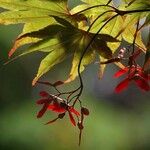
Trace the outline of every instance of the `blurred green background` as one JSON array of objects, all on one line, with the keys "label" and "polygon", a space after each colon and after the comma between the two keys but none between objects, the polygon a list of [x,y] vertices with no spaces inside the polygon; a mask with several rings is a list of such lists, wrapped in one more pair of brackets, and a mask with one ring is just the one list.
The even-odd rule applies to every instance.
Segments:
[{"label": "blurred green background", "polygon": [[[36,114],[40,108],[35,103],[39,97],[38,94],[39,91],[45,89],[43,85],[32,87],[31,82],[38,68],[40,61],[44,56],[43,54],[35,53],[29,56],[25,56],[17,60],[6,65],[2,65],[9,59],[7,55],[12,46],[14,41],[18,34],[22,30],[22,26],[18,26],[14,25],[10,26],[4,26],[0,25],[0,150],[78,150],[93,150],[91,149],[100,150],[150,150],[150,99],[149,101],[150,93],[141,92],[137,87],[133,86],[121,94],[115,94],[113,90],[115,86],[119,81],[113,79],[113,73],[118,69],[112,65],[107,68],[105,76],[102,81],[97,79],[98,65],[94,64],[90,65],[83,75],[85,85],[84,93],[82,97],[83,102],[90,111],[90,115],[85,120],[85,128],[83,132],[82,146],[78,147],[78,129],[73,127],[68,120],[68,118],[58,121],[54,124],[45,126],[44,123],[54,116],[51,112],[41,119],[36,119]],[[71,64],[69,59],[63,63],[58,65],[43,78],[43,80],[54,81],[60,79],[65,79]],[[77,86],[77,80],[71,85],[67,85],[67,89]]]}]

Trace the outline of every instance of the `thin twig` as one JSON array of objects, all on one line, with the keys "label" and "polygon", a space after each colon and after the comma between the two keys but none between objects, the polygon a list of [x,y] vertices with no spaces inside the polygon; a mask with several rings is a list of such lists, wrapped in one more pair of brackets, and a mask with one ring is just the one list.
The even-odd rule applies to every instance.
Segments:
[{"label": "thin twig", "polygon": [[80,70],[81,65],[82,61],[83,58],[88,49],[95,39],[96,37],[103,28],[112,20],[120,14],[117,14],[107,20],[97,32],[95,35],[94,33],[94,35],[87,46],[84,50],[80,58],[80,60],[78,66],[78,74],[80,82],[80,86],[81,88],[77,98],[78,100],[81,94],[82,94],[83,88],[83,83]]}]

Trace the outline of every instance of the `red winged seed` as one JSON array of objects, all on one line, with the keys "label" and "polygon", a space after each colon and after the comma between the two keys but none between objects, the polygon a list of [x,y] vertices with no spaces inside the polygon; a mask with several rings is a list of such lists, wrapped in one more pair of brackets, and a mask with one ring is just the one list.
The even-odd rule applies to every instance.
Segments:
[{"label": "red winged seed", "polygon": [[73,112],[76,116],[80,116],[80,113],[72,107],[69,107],[69,110],[72,114]]},{"label": "red winged seed", "polygon": [[129,71],[129,68],[125,67],[127,68],[122,69],[118,71],[114,74],[114,77],[117,78],[123,75]]},{"label": "red winged seed", "polygon": [[46,111],[48,107],[49,103],[45,103],[40,111],[38,112],[37,117],[37,118],[41,118],[43,116]]},{"label": "red winged seed", "polygon": [[148,83],[145,79],[139,78],[140,79],[136,79],[134,80],[138,87],[143,90],[145,91],[149,91],[150,89],[150,87]]},{"label": "red winged seed", "polygon": [[119,83],[115,89],[116,94],[117,93],[121,93],[120,92],[127,88],[130,81],[127,77],[126,79]]},{"label": "red winged seed", "polygon": [[68,111],[70,120],[73,125],[76,126],[76,123],[74,118],[72,114]]},{"label": "red winged seed", "polygon": [[67,111],[62,107],[58,104],[60,103],[55,103],[50,105],[49,104],[48,109],[53,111],[55,112],[62,113]]},{"label": "red winged seed", "polygon": [[40,105],[41,104],[49,103],[53,100],[49,99],[41,99],[36,102],[36,103]]},{"label": "red winged seed", "polygon": [[50,95],[47,93],[48,92],[42,91],[38,94],[42,97],[48,97]]}]

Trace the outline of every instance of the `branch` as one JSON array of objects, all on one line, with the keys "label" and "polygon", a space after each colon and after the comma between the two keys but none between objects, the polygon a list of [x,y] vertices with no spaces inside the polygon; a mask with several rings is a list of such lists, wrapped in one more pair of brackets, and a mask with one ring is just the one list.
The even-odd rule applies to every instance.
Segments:
[{"label": "branch", "polygon": [[80,86],[81,88],[79,93],[77,97],[77,99],[81,96],[83,89],[83,83],[80,70],[81,65],[82,61],[83,58],[88,49],[96,37],[103,28],[112,20],[120,14],[117,14],[107,20],[97,32],[92,38],[88,45],[87,46],[84,50],[81,56],[78,67],[78,74],[80,82]]}]

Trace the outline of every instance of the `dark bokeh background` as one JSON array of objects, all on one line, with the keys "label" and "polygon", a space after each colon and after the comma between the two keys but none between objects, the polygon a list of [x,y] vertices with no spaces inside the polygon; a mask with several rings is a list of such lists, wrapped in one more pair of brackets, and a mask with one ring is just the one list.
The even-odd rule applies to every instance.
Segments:
[{"label": "dark bokeh background", "polygon": [[[118,69],[111,64],[107,69],[104,77],[101,81],[97,79],[98,64],[91,64],[83,74],[85,86],[84,93],[82,98],[83,102],[90,110],[90,116],[86,118],[83,136],[82,145],[78,148],[78,129],[73,127],[67,119],[59,121],[52,125],[47,126],[43,125],[48,119],[53,117],[54,115],[50,113],[40,120],[36,118],[36,114],[39,109],[35,103],[38,98],[38,92],[46,88],[42,86],[31,87],[31,82],[34,76],[35,75],[41,59],[45,55],[36,53],[29,56],[25,56],[17,60],[6,65],[2,65],[8,60],[7,56],[8,52],[12,46],[15,39],[22,28],[21,26],[0,26],[0,150],[50,150],[48,149],[57,150],[74,150],[78,149],[83,150],[93,150],[91,149],[100,150],[150,150],[150,118],[149,120],[150,112],[150,93],[143,92],[133,85],[127,90],[120,94],[115,94],[113,90],[115,86],[120,80],[113,79],[113,73]],[[54,81],[60,79],[65,79],[66,75],[69,71],[68,60],[56,67],[43,77],[44,80]],[[79,82],[75,81],[73,85],[67,85],[68,88],[73,88]]]}]

